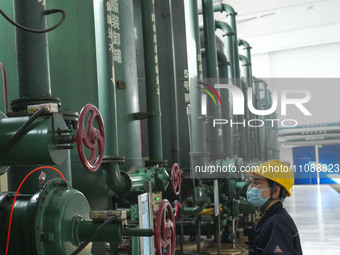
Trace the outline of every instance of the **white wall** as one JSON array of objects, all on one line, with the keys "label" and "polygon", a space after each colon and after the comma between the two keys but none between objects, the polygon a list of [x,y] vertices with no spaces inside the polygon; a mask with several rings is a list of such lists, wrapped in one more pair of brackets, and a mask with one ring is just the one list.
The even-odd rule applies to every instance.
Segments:
[{"label": "white wall", "polygon": [[268,78],[266,77],[285,78],[325,78],[323,77],[332,78],[336,78],[340,77],[340,42],[336,43],[325,44],[299,48],[283,50],[260,54],[253,55],[252,58],[253,74],[258,77]]}]

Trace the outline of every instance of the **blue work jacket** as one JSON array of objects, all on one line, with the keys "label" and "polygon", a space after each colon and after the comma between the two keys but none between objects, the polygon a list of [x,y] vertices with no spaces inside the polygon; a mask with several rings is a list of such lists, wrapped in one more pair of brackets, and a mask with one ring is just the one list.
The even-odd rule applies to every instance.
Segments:
[{"label": "blue work jacket", "polygon": [[281,202],[277,202],[270,207],[257,224],[254,230],[253,236],[253,240],[250,240],[250,244],[249,255],[266,255],[277,254],[298,255],[302,255],[302,251],[299,234],[296,226],[293,220],[286,210],[283,207]]}]

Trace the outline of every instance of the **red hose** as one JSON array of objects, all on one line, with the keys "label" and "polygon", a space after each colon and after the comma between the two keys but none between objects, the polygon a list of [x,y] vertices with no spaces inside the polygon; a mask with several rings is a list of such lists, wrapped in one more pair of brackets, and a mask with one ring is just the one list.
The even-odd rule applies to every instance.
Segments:
[{"label": "red hose", "polygon": [[6,73],[4,65],[0,62],[0,67],[2,71],[3,83],[4,100],[5,113],[7,116],[8,112],[8,97],[7,86],[7,82]]},{"label": "red hose", "polygon": [[10,232],[12,219],[14,207],[15,202],[18,194],[22,186],[28,177],[33,173],[41,169],[48,168],[53,170],[59,173],[64,181],[65,181],[65,179],[62,173],[57,169],[53,167],[49,166],[41,166],[43,167],[39,167],[33,170],[25,176],[25,177],[20,184],[16,192],[12,205],[10,217],[9,222],[8,232],[7,239],[6,250],[5,255],[9,254],[8,253],[9,244],[10,236]]}]

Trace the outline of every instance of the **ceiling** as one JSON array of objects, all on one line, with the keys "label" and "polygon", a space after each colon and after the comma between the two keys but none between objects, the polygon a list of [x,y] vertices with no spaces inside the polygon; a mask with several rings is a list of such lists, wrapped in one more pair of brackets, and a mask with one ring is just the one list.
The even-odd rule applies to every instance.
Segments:
[{"label": "ceiling", "polygon": [[[340,0],[272,0],[213,0],[214,4],[225,3],[231,5],[237,13],[237,22],[238,36],[250,42],[253,47],[253,54],[275,51],[306,46],[336,42],[340,42],[340,17],[339,13],[340,9]],[[224,13],[215,13],[215,20],[226,20]],[[198,0],[198,5],[201,9],[202,0]]]}]

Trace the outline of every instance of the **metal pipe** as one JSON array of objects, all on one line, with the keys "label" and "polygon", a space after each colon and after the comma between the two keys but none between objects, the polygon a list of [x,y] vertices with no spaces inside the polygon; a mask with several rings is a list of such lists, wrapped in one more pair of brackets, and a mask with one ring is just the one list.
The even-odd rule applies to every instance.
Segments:
[{"label": "metal pipe", "polygon": [[198,15],[197,0],[184,0],[185,14],[185,22],[186,30],[187,48],[188,70],[188,75],[190,87],[190,104],[192,144],[191,153],[192,162],[191,167],[195,165],[206,165],[207,158],[206,151],[206,127],[205,122],[201,115],[201,97],[202,93],[201,90],[195,88],[193,83],[197,80],[202,78],[202,67],[200,45],[200,41],[198,19]]},{"label": "metal pipe", "polygon": [[[245,103],[245,109],[248,109],[247,105],[248,99],[249,96],[253,97],[252,98],[253,103],[254,101],[254,97],[252,93],[252,95],[248,95],[248,91],[247,89],[248,87],[252,87],[252,83],[251,64],[248,58],[242,55],[239,55],[239,59],[242,63],[242,65],[244,68],[245,79],[245,83],[242,90],[243,90],[243,94],[245,95],[245,100],[244,105]],[[253,146],[254,145],[249,142],[254,139],[254,133],[253,135],[254,130],[247,126],[245,128],[245,138],[246,144],[247,156],[248,160],[253,160],[254,156],[254,151]],[[253,117],[249,110],[246,110],[244,115],[246,122],[250,119],[253,119]]]},{"label": "metal pipe", "polygon": [[234,57],[233,41],[233,37],[234,33],[231,28],[227,23],[220,21],[215,21],[215,29],[219,29],[223,31],[224,32],[223,36],[225,37],[224,46],[224,53],[229,61],[231,65],[228,65],[228,78],[230,78],[232,83],[236,85],[235,79],[236,77],[236,66]]},{"label": "metal pipe", "polygon": [[251,62],[251,51],[250,51],[252,48],[248,42],[242,39],[239,39],[238,44],[240,46],[244,46],[244,48],[243,48],[246,52],[246,57],[248,60],[250,64]]},{"label": "metal pipe", "polygon": [[0,67],[2,71],[3,85],[4,101],[4,107],[5,113],[7,116],[8,112],[8,97],[7,84],[6,71],[4,66],[0,61]]},{"label": "metal pipe", "polygon": [[142,0],[142,14],[143,36],[144,52],[145,74],[147,97],[147,111],[152,114],[148,119],[148,130],[149,152],[149,157],[150,163],[163,161],[162,138],[161,126],[160,91],[158,67],[157,42],[156,37],[156,26],[155,19],[154,0]]},{"label": "metal pipe", "polygon": [[[237,80],[236,71],[238,62],[235,61],[235,57],[233,43],[233,39],[234,33],[231,27],[227,23],[220,21],[215,21],[215,29],[219,29],[224,32],[223,36],[225,37],[224,48],[224,53],[229,61],[228,70],[228,83],[230,82],[236,86],[238,81]],[[224,144],[224,148],[225,154],[230,157],[234,156],[237,151],[239,151],[237,144],[238,144],[238,138],[235,134],[238,132],[237,125],[234,125],[227,134],[231,137],[226,140],[228,140],[227,144]],[[232,115],[234,116],[229,116],[230,120],[232,118],[233,122],[237,122],[237,115]],[[229,101],[229,93],[227,90],[226,95]],[[230,107],[229,103],[227,107]],[[223,113],[222,116],[226,116]]]},{"label": "metal pipe", "polygon": [[152,236],[154,235],[154,231],[152,229],[148,229],[130,228],[122,228],[122,235],[125,236],[136,236],[140,237],[143,236],[147,237]]},{"label": "metal pipe", "polygon": [[[231,125],[223,125],[222,129],[223,133],[223,147],[224,155],[227,157],[232,157],[233,155],[233,144],[232,127],[229,126]],[[222,52],[217,50],[217,54],[219,66],[220,73],[219,71],[220,84],[224,80],[222,79],[227,80],[226,83],[228,83],[228,77],[229,79],[230,75],[228,71],[228,69],[231,64],[227,59],[226,55]],[[221,110],[222,116],[222,118],[231,119],[230,105],[229,98],[229,91],[224,89],[220,92],[223,99],[224,105]]]},{"label": "metal pipe", "polygon": [[[232,128],[228,125],[223,125],[222,130],[223,133],[222,138],[222,142],[224,154],[224,156],[231,157],[233,154],[233,145]],[[230,62],[228,62],[227,58],[224,53],[218,50],[217,49],[217,54],[219,70],[219,74],[220,82],[224,83],[223,78],[226,83],[229,76],[228,67],[230,66]],[[223,106],[221,109],[221,118],[231,119],[230,108],[229,95],[229,91],[224,89],[220,91],[221,98],[223,102]],[[201,50],[203,56],[204,56],[206,51],[205,50]]]},{"label": "metal pipe", "polygon": [[[230,5],[221,3],[221,4],[213,6],[213,11],[216,12],[225,12],[228,16],[228,20],[233,33],[235,33],[233,35],[234,55],[234,59],[238,59],[237,31],[236,24],[236,17],[237,13]],[[236,65],[236,77],[240,77],[239,67],[238,69]],[[198,14],[202,14],[203,13],[201,9]]]},{"label": "metal pipe", "polygon": [[[261,137],[260,132],[261,134],[260,129],[256,129],[255,136],[256,147],[255,152],[255,159],[260,160],[261,156],[261,150],[262,150],[260,138]],[[255,90],[255,96],[254,94],[255,101],[255,105],[256,109],[260,109],[260,93],[259,82],[257,78],[255,77],[253,77],[254,84]]]},{"label": "metal pipe", "polygon": [[178,90],[177,77],[178,79],[177,72],[176,60],[175,51],[175,40],[174,23],[174,19],[172,3],[173,0],[169,0],[170,21],[171,39],[172,52],[173,72],[173,77],[174,85],[173,83],[174,91],[174,104],[175,126],[175,162],[177,162],[180,166],[180,150],[179,133],[179,129],[178,108]]},{"label": "metal pipe", "polygon": [[[268,128],[267,124],[265,127],[265,130],[263,135],[264,145],[264,149],[263,160],[269,160],[269,142],[268,135],[270,131]],[[266,82],[262,80],[259,80],[259,82],[263,85],[264,97],[264,107],[268,107],[269,105],[269,92],[267,86],[268,86]]]},{"label": "metal pipe", "polygon": [[[51,96],[50,71],[48,47],[47,33],[37,34],[33,34],[22,30],[18,28],[15,28],[16,42],[16,51],[19,92],[19,98],[45,98]],[[14,0],[14,14],[16,22],[24,26],[36,29],[46,29],[46,18],[43,11],[47,10],[43,1],[29,0],[24,1],[20,0]]]},{"label": "metal pipe", "polygon": [[102,166],[102,172],[108,186],[116,195],[124,194],[130,191],[131,181],[127,175],[121,175],[118,163],[113,160],[119,156],[118,145],[118,136],[117,103],[115,77],[114,62],[111,51],[106,47],[112,43],[112,39],[106,36],[107,26],[105,11],[105,2],[101,0],[94,1],[95,35],[96,45],[97,67],[98,90],[99,108],[104,120],[104,127],[106,131],[106,145],[104,153],[104,158]]},{"label": "metal pipe", "polygon": [[[113,222],[106,226],[96,237],[93,241],[98,242],[102,242],[121,243],[122,239],[122,236],[152,236],[154,233],[152,229],[127,228],[122,228],[121,222]],[[79,241],[86,241],[98,228],[103,222],[85,221],[80,221],[78,227],[75,232],[79,235],[77,235]]]},{"label": "metal pipe", "polygon": [[244,68],[245,77],[243,78],[247,79],[247,83],[246,81],[248,87],[252,87],[248,85],[250,84],[249,83],[248,79],[250,78],[251,72],[251,67],[250,69],[251,63],[250,64],[249,59],[243,55],[239,55],[239,61],[241,61]]},{"label": "metal pipe", "polygon": [[[227,23],[229,23],[233,33],[232,38],[232,43],[234,50],[234,58],[236,64],[235,65],[235,73],[236,85],[240,88],[242,89],[242,84],[240,80],[240,70],[237,59],[238,60],[239,59],[238,54],[238,42],[237,37],[236,18],[237,12],[229,5],[225,4],[221,4],[213,6],[213,11],[216,12],[225,12],[227,15]],[[236,139],[239,139],[238,146],[238,147],[235,151],[235,153],[239,153],[240,154],[236,156],[241,156],[242,158],[246,158],[247,156],[246,149],[245,132],[245,128],[241,125],[237,125],[235,135]],[[242,122],[242,117],[238,116],[237,117],[237,121]],[[199,14],[202,14],[202,11],[200,11]]]},{"label": "metal pipe", "polygon": [[[186,36],[187,42],[188,76],[191,90],[190,91],[190,103],[188,116],[191,115],[191,121],[189,117],[189,126],[191,133],[190,142],[191,140],[191,153],[190,157],[191,167],[191,172],[193,176],[193,188],[195,191],[194,169],[193,171],[194,165],[206,165],[207,161],[206,146],[206,129],[205,122],[201,115],[201,97],[202,93],[201,90],[194,88],[194,80],[202,79],[202,70],[200,38],[199,32],[197,0],[184,0],[185,16]],[[197,251],[200,255],[200,222],[198,216],[196,220],[197,244]],[[194,193],[194,206],[196,205],[195,192]]]},{"label": "metal pipe", "polygon": [[201,213],[204,209],[205,208],[205,204],[200,204],[200,205],[193,207],[183,207],[182,210],[182,214],[185,215],[197,215]]},{"label": "metal pipe", "polygon": [[[215,25],[212,0],[202,0],[203,13],[204,33],[205,46],[206,60],[207,78],[216,79],[216,83],[218,80],[218,70],[216,50],[216,46]],[[211,142],[210,149],[210,157],[213,159],[221,158],[223,155],[223,143],[220,142],[223,138],[222,132],[218,132],[218,128],[210,128],[210,138]],[[208,109],[209,115],[212,115],[216,119],[221,119],[221,107],[214,107],[213,102],[208,100]]]},{"label": "metal pipe", "polygon": [[202,0],[203,12],[204,31],[205,49],[206,54],[207,70],[207,78],[218,78],[217,63],[216,49],[215,28],[215,21],[214,21],[212,0]]}]

